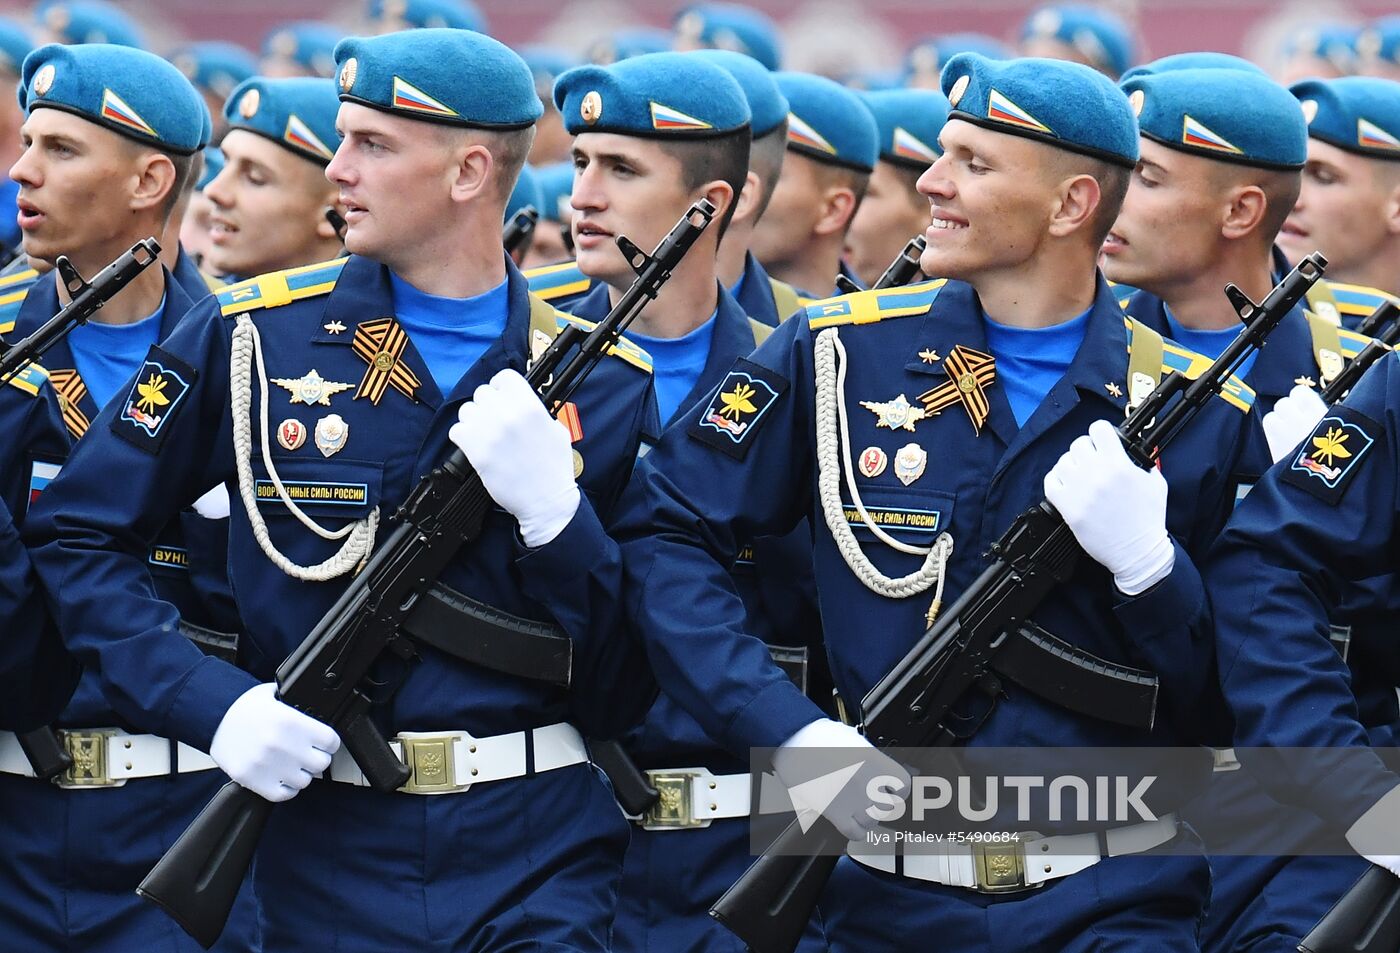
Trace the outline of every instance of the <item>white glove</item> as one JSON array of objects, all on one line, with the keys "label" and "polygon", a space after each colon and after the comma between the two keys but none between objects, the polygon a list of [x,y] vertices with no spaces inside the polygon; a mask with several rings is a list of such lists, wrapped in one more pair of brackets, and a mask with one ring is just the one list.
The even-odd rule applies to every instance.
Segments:
[{"label": "white glove", "polygon": [[1384,796],[1355,822],[1345,835],[1346,839],[1357,852],[1366,859],[1388,870],[1396,876],[1400,876],[1400,855],[1367,852],[1393,848],[1400,838],[1400,787],[1395,787]]},{"label": "white glove", "polygon": [[1272,410],[1263,417],[1262,423],[1272,459],[1275,463],[1290,455],[1313,430],[1326,414],[1327,406],[1313,389],[1305,385],[1295,385],[1288,395],[1278,401]]},{"label": "white glove", "polygon": [[290,707],[275,697],[276,684],[264,683],[249,689],[230,706],[217,728],[209,752],[211,757],[234,781],[271,802],[288,801],[330,766],[333,753],[340,747],[340,739],[332,728]]},{"label": "white glove", "polygon": [[203,518],[212,520],[225,519],[230,516],[230,498],[226,486],[221,483],[211,489],[195,501],[192,505],[193,509]]},{"label": "white glove", "polygon": [[[863,841],[866,833],[880,825],[876,812],[888,810],[888,802],[874,800],[869,793],[871,783],[875,782],[886,791],[903,796],[911,790],[911,777],[904,767],[877,749],[854,728],[830,719],[819,719],[799,730],[781,746],[774,756],[774,769],[778,778],[786,787],[805,829],[816,814],[824,816],[850,841]],[[821,774],[820,759],[809,753],[805,757],[796,753],[803,749],[825,749],[848,748],[865,749],[858,767],[832,798],[830,788],[813,790],[801,787]],[[853,766],[849,759],[841,764]]]},{"label": "white glove", "polygon": [[1044,479],[1044,494],[1065,520],[1087,554],[1112,572],[1117,588],[1126,595],[1140,594],[1169,574],[1174,563],[1174,549],[1165,525],[1168,486],[1158,469],[1144,470],[1131,461],[1113,425],[1104,419],[1091,423],[1088,434],[1075,440]]},{"label": "white glove", "polygon": [[471,400],[460,406],[459,421],[449,431],[449,439],[467,456],[494,501],[517,518],[524,543],[531,548],[544,545],[556,537],[573,518],[581,497],[575,480],[570,438],[567,429],[548,414],[537,395],[517,371],[509,369],[498,372],[488,384],[477,387]]}]

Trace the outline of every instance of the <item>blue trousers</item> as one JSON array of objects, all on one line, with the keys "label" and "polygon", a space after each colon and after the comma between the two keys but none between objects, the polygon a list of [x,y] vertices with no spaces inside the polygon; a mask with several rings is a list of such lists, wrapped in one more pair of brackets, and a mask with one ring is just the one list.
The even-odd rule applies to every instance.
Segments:
[{"label": "blue trousers", "polygon": [[[28,778],[0,774],[0,925],[0,950],[57,953],[201,953],[202,948],[158,908],[135,895],[136,886],[228,778],[213,770],[176,776],[133,780],[118,789],[66,790]],[[259,950],[251,890],[245,883],[224,934],[214,949],[218,953],[254,953]]]},{"label": "blue trousers", "polygon": [[1123,856],[1105,860],[1081,872],[1032,891],[996,896],[933,884],[866,868],[845,857],[839,862],[821,902],[832,953],[932,953],[955,950],[959,953],[1145,953],[1174,953],[1198,950],[1198,929],[1210,891],[1210,873],[1205,858],[1197,856]]},{"label": "blue trousers", "polygon": [[[634,825],[625,863],[613,939],[613,953],[745,953],[745,944],[708,915],[709,908],[732,885],[755,859],[750,853],[748,823],[744,818],[716,820],[709,828],[671,831],[646,831]],[[819,917],[813,918],[799,944],[798,953],[828,953]]]},{"label": "blue trousers", "polygon": [[255,860],[253,880],[267,950],[327,953],[606,953],[628,832],[605,779],[589,764],[580,764],[524,778],[482,784],[463,792],[434,796],[382,792],[317,780],[295,798],[275,808]]}]

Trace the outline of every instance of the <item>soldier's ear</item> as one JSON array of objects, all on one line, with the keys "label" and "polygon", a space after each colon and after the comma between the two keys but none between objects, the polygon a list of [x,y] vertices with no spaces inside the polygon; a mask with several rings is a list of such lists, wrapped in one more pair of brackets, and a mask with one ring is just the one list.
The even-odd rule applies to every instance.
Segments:
[{"label": "soldier's ear", "polygon": [[1047,229],[1052,237],[1065,237],[1083,229],[1095,220],[1095,214],[1102,200],[1102,191],[1098,181],[1093,175],[1083,173],[1065,179],[1060,185],[1057,204],[1051,213]]},{"label": "soldier's ear", "polygon": [[[1382,210],[1387,231],[1391,235],[1400,235],[1400,169],[1392,169],[1388,168],[1385,170],[1388,175],[1390,186],[1389,192],[1385,195],[1382,205]],[[1400,163],[1387,163],[1387,165],[1399,165]]]},{"label": "soldier's ear", "polygon": [[1267,217],[1268,205],[1268,198],[1264,189],[1257,185],[1250,184],[1236,187],[1226,194],[1227,204],[1221,226],[1222,237],[1231,240],[1237,240],[1256,232]]},{"label": "soldier's ear", "polygon": [[467,143],[455,152],[455,163],[451,173],[450,193],[453,200],[459,202],[471,201],[481,197],[496,186],[495,174],[497,167],[494,156],[486,145],[479,143]]},{"label": "soldier's ear", "polygon": [[136,161],[130,205],[133,210],[145,210],[162,206],[169,198],[176,184],[177,174],[174,164],[168,156],[160,152],[150,151],[142,154]]},{"label": "soldier's ear", "polygon": [[712,180],[704,185],[700,196],[711,202],[717,210],[716,219],[723,219],[726,210],[736,202],[743,203],[743,194],[748,191],[747,184],[739,196],[736,196],[731,185],[723,180]]},{"label": "soldier's ear", "polygon": [[737,199],[732,221],[746,221],[752,218],[761,203],[763,184],[755,172],[749,171],[746,175],[744,184]]}]

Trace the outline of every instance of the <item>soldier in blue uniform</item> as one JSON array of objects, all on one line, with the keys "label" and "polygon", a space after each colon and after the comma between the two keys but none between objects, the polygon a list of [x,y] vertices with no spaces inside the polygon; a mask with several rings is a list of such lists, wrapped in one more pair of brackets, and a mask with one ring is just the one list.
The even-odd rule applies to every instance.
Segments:
[{"label": "soldier in blue uniform", "polygon": [[1309,810],[1341,832],[1355,851],[1400,876],[1400,858],[1394,835],[1400,796],[1400,781],[1368,747],[1378,740],[1359,710],[1347,666],[1331,638],[1331,620],[1359,582],[1393,573],[1397,507],[1396,408],[1400,406],[1400,364],[1392,353],[1380,360],[1341,403],[1333,406],[1303,443],[1264,476],[1236,510],[1203,568],[1215,609],[1221,684],[1234,716],[1236,746],[1331,749],[1304,762],[1270,758],[1268,791],[1277,798]]},{"label": "soldier in blue uniform", "polygon": [[536,139],[529,158],[530,166],[539,167],[568,161],[571,139],[564,127],[562,118],[553,104],[552,93],[554,83],[558,76],[581,63],[577,57],[560,48],[541,44],[530,44],[517,48],[518,52],[530,68],[544,112],[536,126]]},{"label": "soldier in blue uniform", "polygon": [[1370,24],[1357,39],[1357,48],[1360,61],[1360,72],[1364,75],[1393,80],[1400,80],[1400,15],[1389,15],[1381,18]]},{"label": "soldier in blue uniform", "polygon": [[702,50],[691,53],[727,70],[743,90],[752,112],[748,176],[718,250],[718,278],[748,316],[772,328],[800,307],[796,291],[791,286],[769,275],[750,250],[754,230],[766,211],[785,162],[789,105],[770,72],[750,56],[726,50]]},{"label": "soldier in blue uniform", "polygon": [[251,53],[239,45],[221,41],[206,41],[190,44],[176,51],[169,58],[201,94],[214,122],[211,142],[221,142],[228,129],[224,114],[225,104],[236,87],[257,74],[257,62]]},{"label": "soldier in blue uniform", "polygon": [[[29,32],[16,21],[0,17],[0,144],[0,162],[7,170],[20,153],[19,130],[24,117],[14,92],[19,80],[21,64],[34,45]],[[0,180],[0,247],[0,253],[7,256],[18,251],[21,236],[16,219],[15,198],[19,187],[11,179]]]},{"label": "soldier in blue uniform", "polygon": [[142,32],[137,23],[122,9],[103,0],[46,0],[34,9],[35,23],[47,34],[42,41],[69,44],[113,44],[144,49]]},{"label": "soldier in blue uniform", "polygon": [[873,116],[856,93],[820,76],[792,72],[776,74],[777,83],[790,105],[787,135],[788,153],[767,209],[753,236],[752,251],[769,273],[794,287],[800,296],[809,300],[829,296],[835,289],[835,277],[839,272],[855,279],[841,258],[847,231],[864,194],[879,151],[878,130]]},{"label": "soldier in blue uniform", "polygon": [[331,24],[318,21],[297,21],[281,25],[268,33],[263,42],[257,74],[269,78],[281,78],[303,76],[329,78],[334,75],[334,47],[345,34],[343,30]]},{"label": "soldier in blue uniform", "polygon": [[955,33],[925,37],[911,46],[905,56],[900,86],[913,89],[928,89],[941,93],[941,69],[948,59],[961,52],[975,52],[993,59],[1007,59],[1014,55],[1011,49],[999,39],[981,33]]},{"label": "soldier in blue uniform", "polygon": [[1133,65],[1135,53],[1133,40],[1127,24],[1110,12],[1092,6],[1073,4],[1057,4],[1043,7],[1033,12],[1024,22],[1021,32],[1020,52],[1022,56],[1049,57],[1081,63],[1098,70],[1112,79],[1117,79]]},{"label": "soldier in blue uniform", "polygon": [[209,218],[211,205],[203,193],[204,188],[224,169],[225,159],[221,149],[208,145],[202,152],[201,172],[195,184],[182,220],[179,238],[180,248],[210,280],[209,272],[203,270],[203,260],[209,247]]},{"label": "soldier in blue uniform", "polygon": [[940,91],[920,89],[867,92],[860,96],[875,118],[879,134],[879,155],[864,195],[847,232],[844,258],[861,283],[872,287],[910,239],[924,231],[928,218],[928,202],[917,190],[917,179],[939,156],[937,137],[947,116],[948,104]]},{"label": "soldier in blue uniform", "polygon": [[[1239,334],[1240,320],[1220,289],[1231,280],[1253,296],[1262,296],[1274,282],[1272,244],[1299,191],[1307,148],[1306,120],[1290,94],[1256,69],[1179,69],[1153,63],[1121,85],[1138,111],[1142,154],[1123,208],[1105,247],[1105,274],[1142,289],[1124,300],[1129,315],[1210,357],[1218,356]],[[1355,856],[1285,856],[1317,832],[1317,822],[1300,811],[1291,821],[1292,839],[1275,843],[1280,856],[1232,856],[1224,846],[1212,858],[1212,900],[1202,933],[1203,950],[1224,952],[1241,948],[1291,950],[1362,870]],[[1240,375],[1255,390],[1257,427],[1237,464],[1235,497],[1241,500],[1263,473],[1292,451],[1327,411],[1314,388],[1328,383],[1368,340],[1300,306],[1286,318]],[[1277,809],[1227,750],[1218,752],[1211,788],[1185,813],[1209,847],[1229,844],[1250,820]],[[1393,683],[1373,656],[1390,636],[1363,627],[1350,630],[1356,690],[1375,727],[1389,733],[1400,718]]]},{"label": "soldier in blue uniform", "polygon": [[[584,67],[561,76],[554,97],[575,140],[574,203],[579,212],[579,270],[603,283],[572,305],[573,314],[598,321],[630,283],[631,269],[612,243],[591,238],[595,231],[624,234],[643,245],[655,242],[699,198],[708,198],[719,209],[714,232],[703,236],[656,300],[642,312],[629,335],[652,356],[659,414],[646,424],[645,444],[656,443],[665,425],[697,410],[736,359],[746,356],[771,333],[771,326],[750,317],[718,280],[717,248],[736,237],[724,228],[737,206],[752,217],[751,198],[739,194],[753,185],[749,152],[753,115],[786,117],[786,106],[768,71],[740,54],[717,51],[637,57],[606,68]],[[636,823],[625,862],[614,936],[616,953],[650,950],[740,951],[738,941],[708,916],[708,909],[748,865],[749,776],[743,762],[725,751],[673,700],[662,695],[624,746],[662,796]],[[798,684],[819,694],[826,668],[818,663],[820,632],[812,583],[810,535],[805,526],[782,538],[763,537],[748,541],[731,569],[751,626]],[[743,84],[717,64],[727,57],[746,59],[758,73]],[[809,952],[826,950],[815,922],[802,947]]]},{"label": "soldier in blue uniform", "polygon": [[[649,359],[633,346],[607,358],[573,398],[565,429],[545,412],[519,373],[566,319],[531,297],[500,246],[502,211],[540,110],[527,67],[502,44],[469,31],[424,29],[343,42],[337,49],[342,145],[326,171],[346,205],[348,258],[253,278],[203,300],[148,358],[126,396],[103,411],[33,518],[29,539],[48,584],[64,588],[65,632],[78,653],[98,663],[118,713],[136,724],[206,751],[235,781],[280,804],[261,841],[252,879],[267,949],[300,949],[311,943],[352,951],[540,948],[605,951],[627,830],[605,782],[589,763],[580,730],[604,738],[623,730],[651,701],[645,669],[619,621],[620,559],[600,527],[635,462],[641,425],[652,413]],[[439,581],[467,599],[558,626],[572,639],[572,689],[487,669],[422,644],[418,662],[379,673],[398,690],[380,697],[372,715],[416,772],[404,790],[386,794],[370,789],[332,730],[277,701],[271,674],[329,608],[422,474],[445,458],[456,441],[502,508],[487,514],[482,536],[459,554]],[[175,511],[216,481],[234,498],[228,565],[253,658],[249,672],[202,654],[170,634],[175,615],[144,583],[143,547]],[[102,491],[120,472],[122,494]]]},{"label": "soldier in blue uniform", "polygon": [[[0,767],[0,798],[5,811],[33,822],[7,832],[0,934],[8,947],[106,950],[195,949],[191,941],[180,942],[163,916],[134,896],[134,887],[163,850],[225,780],[204,754],[139,730],[115,710],[89,657],[77,692],[55,723],[76,765],[52,784],[35,780],[22,762]],[[199,153],[211,130],[203,100],[176,68],[151,54],[125,46],[43,46],[26,58],[20,96],[29,115],[23,128],[25,152],[14,166],[26,255],[47,265],[65,253],[82,273],[91,275],[143,237],[162,234],[198,170]],[[150,346],[171,332],[208,287],[188,257],[180,256],[174,273],[157,264],[146,270],[84,326],[76,329],[45,354],[43,360],[60,405],[68,442],[82,439],[104,406],[125,391]],[[208,652],[234,655],[238,624],[222,569],[227,538],[222,524],[188,511],[175,513],[139,557],[143,580],[178,609],[185,633]],[[30,271],[9,279],[2,318],[19,338],[34,332],[66,303],[54,274]],[[232,951],[255,948],[250,896],[243,896],[221,949]],[[199,550],[203,559],[222,568],[198,580],[190,571]],[[56,617],[63,619],[60,603],[71,589],[47,582]],[[43,462],[46,477],[58,472],[67,444]]]},{"label": "soldier in blue uniform", "polygon": [[486,19],[477,6],[469,0],[370,0],[366,10],[371,34],[381,34],[416,28],[448,28],[469,30],[487,33]]},{"label": "soldier in blue uniform", "polygon": [[522,265],[527,271],[566,263],[572,259],[572,250],[570,194],[573,178],[572,161],[532,168],[540,194],[540,218],[534,238]]},{"label": "soldier in blue uniform", "polygon": [[1307,164],[1298,201],[1280,233],[1279,246],[1293,258],[1315,247],[1328,256],[1329,285],[1337,300],[1343,322],[1354,327],[1384,295],[1400,294],[1400,82],[1366,77],[1347,77],[1333,80],[1304,80],[1291,87],[1308,120]]},{"label": "soldier in blue uniform", "polygon": [[223,107],[229,131],[221,144],[226,163],[222,172],[206,185],[204,193],[210,204],[210,245],[203,264],[207,271],[236,279],[320,262],[336,256],[342,249],[340,238],[324,214],[328,207],[343,212],[336,202],[337,189],[325,180],[324,171],[340,142],[334,126],[339,102],[333,80],[310,77],[267,79],[257,77],[238,86]]},{"label": "soldier in blue uniform", "polygon": [[765,13],[747,6],[731,3],[702,3],[689,5],[679,12],[673,24],[675,49],[681,51],[704,49],[718,49],[742,53],[756,60],[768,71],[778,71],[781,67],[781,46],[776,25]]},{"label": "soldier in blue uniform", "polygon": [[[787,531],[805,515],[815,525],[815,567],[829,657],[842,698],[860,699],[924,633],[930,613],[959,594],[985,567],[982,555],[1019,513],[1048,495],[1091,558],[1033,614],[1041,624],[1102,657],[1151,668],[1163,690],[1154,730],[1129,729],[1064,711],[1012,686],[971,743],[1008,746],[1194,743],[1210,681],[1209,608],[1193,559],[1218,530],[1228,488],[1230,448],[1237,445],[1251,394],[1237,382],[1210,404],[1154,472],[1131,466],[1111,427],[1124,413],[1129,375],[1198,370],[1205,361],[1125,318],[1095,263],[1138,156],[1137,129],[1127,100],[1108,79],[1081,65],[1041,60],[997,62],[966,53],[949,62],[943,80],[953,111],[940,136],[944,153],[919,183],[934,205],[924,272],[952,276],[898,291],[859,293],[814,304],[779,327],[753,355],[736,363],[709,401],[676,422],[638,468],[618,527],[634,612],[662,688],[728,749],[868,746],[855,729],[828,719],[786,679],[749,627],[727,570],[743,539]],[[1139,857],[1133,853],[1174,839],[1190,849],[1193,838],[1168,815],[1143,827],[1107,832],[1110,857],[1091,846],[1073,865],[1024,861],[1011,892],[994,896],[963,844],[936,853],[841,860],[821,904],[833,950],[908,950],[934,936],[951,950],[1000,950],[1010,935],[1025,949],[1193,949],[1210,881],[1203,856]],[[847,802],[829,818],[849,838],[860,838],[871,819]]]}]

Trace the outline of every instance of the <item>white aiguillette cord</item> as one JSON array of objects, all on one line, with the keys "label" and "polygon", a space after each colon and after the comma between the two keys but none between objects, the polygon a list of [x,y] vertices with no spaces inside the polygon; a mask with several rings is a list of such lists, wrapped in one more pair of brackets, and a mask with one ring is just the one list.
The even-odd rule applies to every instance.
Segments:
[{"label": "white aiguillette cord", "polygon": [[305,513],[289,496],[274,466],[267,439],[261,439],[263,462],[280,500],[301,523],[324,540],[345,540],[340,549],[325,561],[309,567],[294,563],[275,547],[257,504],[256,487],[251,465],[252,446],[251,417],[252,366],[255,361],[260,387],[259,422],[263,436],[269,432],[269,387],[258,330],[247,313],[238,316],[231,344],[230,371],[231,405],[234,446],[240,495],[255,539],[264,553],[281,571],[294,578],[305,581],[329,581],[362,566],[373,548],[379,517],[379,507],[375,507],[366,518],[334,531],[325,529]]},{"label": "white aiguillette cord", "polygon": [[[821,331],[815,342],[815,406],[819,496],[826,523],[843,558],[852,571],[867,588],[887,598],[907,598],[936,586],[935,595],[928,614],[930,625],[941,603],[944,569],[953,549],[953,538],[946,532],[940,533],[931,547],[912,546],[895,539],[874,523],[862,500],[855,480],[849,452],[848,422],[845,411],[846,352],[835,327]],[[842,472],[853,504],[862,521],[881,542],[900,552],[925,557],[922,566],[914,572],[899,578],[888,577],[877,569],[862,550],[845,515],[840,489]]]}]

